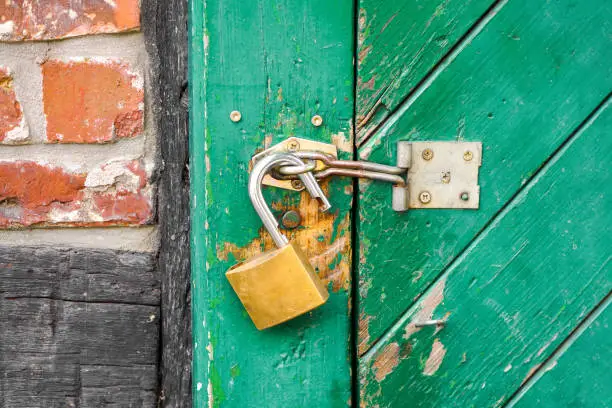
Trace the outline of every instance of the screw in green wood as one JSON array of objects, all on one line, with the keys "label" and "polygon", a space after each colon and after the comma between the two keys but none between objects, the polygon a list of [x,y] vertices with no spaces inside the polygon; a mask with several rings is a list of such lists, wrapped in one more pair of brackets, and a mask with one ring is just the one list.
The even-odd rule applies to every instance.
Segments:
[{"label": "screw in green wood", "polygon": [[302,219],[300,213],[294,210],[287,210],[281,218],[281,223],[284,229],[294,229],[298,227],[301,223]]},{"label": "screw in green wood", "polygon": [[311,118],[311,123],[316,127],[317,127],[321,126],[323,122],[323,118],[319,115],[316,115]]}]

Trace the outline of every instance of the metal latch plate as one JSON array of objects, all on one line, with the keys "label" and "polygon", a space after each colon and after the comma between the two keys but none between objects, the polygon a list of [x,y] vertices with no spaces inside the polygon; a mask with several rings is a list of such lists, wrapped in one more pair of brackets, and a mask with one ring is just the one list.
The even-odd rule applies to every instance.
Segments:
[{"label": "metal latch plate", "polygon": [[478,184],[479,168],[482,162],[482,142],[433,142],[427,141],[425,142],[408,142],[411,146],[411,163],[408,173],[409,208],[421,209],[428,208],[463,209],[477,209],[479,205],[480,188]]}]

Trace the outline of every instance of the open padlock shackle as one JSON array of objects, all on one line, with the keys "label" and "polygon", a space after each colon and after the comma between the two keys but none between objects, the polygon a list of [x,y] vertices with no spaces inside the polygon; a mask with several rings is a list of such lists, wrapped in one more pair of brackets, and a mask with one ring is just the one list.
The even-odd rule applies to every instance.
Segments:
[{"label": "open padlock shackle", "polygon": [[[279,248],[285,246],[289,243],[288,239],[282,234],[278,228],[279,224],[264,200],[262,189],[262,183],[265,176],[275,167],[288,164],[300,166],[306,165],[302,160],[290,153],[277,153],[265,157],[258,161],[254,166],[249,177],[249,196],[254,207],[261,219],[265,228],[270,234],[275,244]],[[325,211],[331,207],[331,205],[312,173],[310,172],[298,175],[305,187],[312,197],[319,200],[321,204],[321,211]]]}]

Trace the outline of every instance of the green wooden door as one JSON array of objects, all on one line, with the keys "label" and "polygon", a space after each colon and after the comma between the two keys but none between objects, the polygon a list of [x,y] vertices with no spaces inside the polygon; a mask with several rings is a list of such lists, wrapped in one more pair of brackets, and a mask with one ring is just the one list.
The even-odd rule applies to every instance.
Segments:
[{"label": "green wooden door", "polygon": [[[361,405],[370,407],[435,406],[485,407],[512,404],[535,406],[536,398],[556,400],[555,406],[606,406],[610,401],[610,349],[585,346],[581,325],[607,305],[612,284],[612,227],[612,204],[609,163],[612,156],[612,108],[609,103],[612,80],[612,3],[606,0],[579,2],[571,0],[445,1],[400,1],[360,0],[357,96],[357,143],[361,157],[376,161],[392,161],[396,140],[462,140],[483,142],[483,161],[480,174],[481,197],[479,210],[414,210],[398,215],[382,205],[387,199],[387,187],[372,183],[359,184],[359,216],[355,219],[359,253],[359,365]],[[557,367],[547,364],[560,353],[577,354],[590,352],[595,359],[584,358],[584,364],[560,359]],[[446,319],[445,327],[418,327],[418,323],[431,319]],[[567,385],[554,390],[540,382],[565,381]],[[598,377],[599,369],[608,372],[607,378]],[[530,381],[550,369],[538,382]],[[559,347],[576,342],[566,350]]]},{"label": "green wooden door", "polygon": [[[298,242],[310,258],[320,276],[329,283],[330,297],[326,304],[307,315],[280,326],[260,332],[254,326],[223,274],[230,266],[273,246],[269,236],[265,233],[247,195],[248,165],[252,155],[291,136],[339,144],[341,157],[350,158],[352,154],[354,17],[352,0],[280,0],[191,0],[190,107],[191,121],[192,251],[193,277],[192,281],[194,352],[193,379],[194,407],[344,407],[351,398],[351,316],[349,311],[351,283],[351,180],[333,180],[323,186],[334,206],[328,214],[319,213],[316,202],[303,195],[265,188],[266,197],[278,217],[290,209],[298,211],[303,219],[300,228],[284,231],[291,240]],[[311,124],[311,117],[317,114],[324,118],[324,124],[318,128]],[[229,116],[232,111],[240,111],[241,119],[234,123]]]},{"label": "green wooden door", "polygon": [[[609,1],[539,0],[405,0],[391,1],[191,0],[191,146],[194,364],[193,373],[194,407],[284,407],[537,406],[607,406],[611,405],[609,308],[612,277],[612,226],[609,165],[612,154],[612,5]],[[303,216],[299,228],[283,231],[302,246],[332,294],[326,305],[285,325],[257,332],[223,275],[227,267],[273,246],[247,198],[248,163],[253,154],[292,135],[337,144],[342,158],[355,157],[393,165],[397,140],[479,141],[483,142],[479,210],[412,210],[398,214],[391,209],[390,186],[374,182],[332,178],[323,185],[334,207],[327,216],[307,196],[268,188],[265,194],[278,217],[291,208]],[[430,319],[445,319],[444,327],[417,325]],[[315,113],[323,117],[323,126],[315,127],[309,121]],[[231,111],[240,111],[240,121],[230,119]]]}]

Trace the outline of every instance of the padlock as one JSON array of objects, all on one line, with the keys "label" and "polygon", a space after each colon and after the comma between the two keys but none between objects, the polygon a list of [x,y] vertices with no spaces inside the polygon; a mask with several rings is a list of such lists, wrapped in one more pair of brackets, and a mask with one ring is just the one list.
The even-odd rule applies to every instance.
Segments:
[{"label": "padlock", "polygon": [[[329,296],[327,288],[316,274],[302,250],[295,243],[290,243],[278,228],[278,223],[265,202],[262,192],[262,182],[264,177],[273,167],[284,164],[304,166],[304,161],[288,153],[276,153],[261,159],[255,164],[249,178],[249,195],[255,209],[278,249],[263,253],[230,268],[226,273],[227,278],[257,328],[261,330],[277,325],[303,314],[325,303]],[[322,203],[321,210],[325,211],[330,208],[329,202],[311,172],[299,176],[308,192]]]}]

